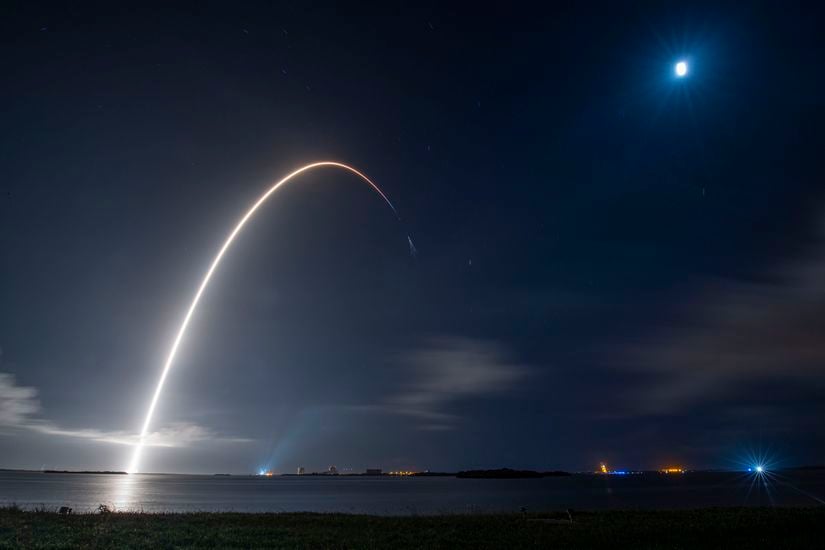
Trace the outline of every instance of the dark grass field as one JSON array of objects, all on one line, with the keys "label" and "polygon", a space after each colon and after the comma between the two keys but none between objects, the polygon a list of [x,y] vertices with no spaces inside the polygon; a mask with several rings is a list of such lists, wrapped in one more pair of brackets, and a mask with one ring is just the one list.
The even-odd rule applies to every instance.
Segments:
[{"label": "dark grass field", "polygon": [[822,548],[825,540],[825,507],[804,509],[796,508],[707,509],[690,511],[636,511],[573,513],[574,523],[564,523],[550,515],[452,515],[425,517],[382,517],[334,514],[247,514],[225,513],[162,514],[115,513],[62,516],[49,512],[34,512],[11,509],[0,510],[0,548],[389,548],[393,549],[418,548],[674,548]]}]

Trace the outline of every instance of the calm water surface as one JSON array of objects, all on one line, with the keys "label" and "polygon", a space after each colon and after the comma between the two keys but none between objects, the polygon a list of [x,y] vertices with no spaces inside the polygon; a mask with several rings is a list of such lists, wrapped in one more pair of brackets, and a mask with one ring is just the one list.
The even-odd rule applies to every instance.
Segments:
[{"label": "calm water surface", "polygon": [[407,478],[344,476],[332,477],[277,477],[271,478],[141,474],[137,475],[51,474],[35,472],[0,472],[0,505],[15,504],[24,508],[70,506],[76,511],[94,510],[102,503],[119,510],[141,510],[149,512],[220,511],[266,512],[297,511],[360,513],[389,515],[511,511],[526,507],[531,511],[565,509],[689,508],[716,506],[821,506],[825,497],[825,472],[788,472],[770,475],[766,486],[754,482],[753,476],[735,473],[664,475],[652,474],[620,476],[579,475],[531,480],[478,480],[447,477]]}]

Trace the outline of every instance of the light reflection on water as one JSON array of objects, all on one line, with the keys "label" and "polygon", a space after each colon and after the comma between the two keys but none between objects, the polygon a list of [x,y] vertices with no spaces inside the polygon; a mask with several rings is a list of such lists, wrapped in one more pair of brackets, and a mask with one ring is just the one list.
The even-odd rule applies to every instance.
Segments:
[{"label": "light reflection on water", "polygon": [[267,512],[296,511],[361,513],[388,515],[507,511],[516,512],[525,507],[531,511],[556,509],[685,508],[716,506],[819,506],[817,499],[825,495],[825,471],[783,473],[784,482],[771,487],[770,499],[752,493],[752,479],[741,473],[617,476],[577,475],[568,477],[516,480],[480,480],[443,477],[421,478],[362,477],[358,476],[312,477],[199,476],[143,474],[134,475],[50,474],[35,472],[0,472],[0,505],[15,504],[25,508],[71,506],[76,511],[95,511],[101,503],[117,511],[171,512],[192,511],[224,511]]},{"label": "light reflection on water", "polygon": [[138,480],[138,476],[132,475],[115,475],[113,483],[114,487],[113,492],[112,504],[110,508],[115,511],[122,510],[134,510],[139,508],[134,498],[135,492],[135,485]]}]

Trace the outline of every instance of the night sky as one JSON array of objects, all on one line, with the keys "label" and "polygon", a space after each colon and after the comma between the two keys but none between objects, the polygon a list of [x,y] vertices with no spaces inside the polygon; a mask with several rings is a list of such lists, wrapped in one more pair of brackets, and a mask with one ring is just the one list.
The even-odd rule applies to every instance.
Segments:
[{"label": "night sky", "polygon": [[[213,473],[363,468],[449,470],[486,467],[592,470],[602,461],[623,468],[733,467],[754,452],[784,465],[823,463],[825,448],[825,18],[820,7],[782,2],[706,7],[667,3],[534,9],[433,4],[371,10],[293,3],[283,6],[190,3],[154,10],[67,6],[53,9],[3,4],[0,23],[0,467],[124,469],[171,341],[205,269],[236,220],[270,184],[301,164],[328,159],[351,163],[380,184],[401,214],[402,222],[353,175],[325,168],[304,176],[270,200],[232,247],[201,303],[164,390],[141,467],[145,471]],[[676,79],[673,65],[682,58],[690,65],[686,78]],[[419,251],[410,255],[408,233]]]}]

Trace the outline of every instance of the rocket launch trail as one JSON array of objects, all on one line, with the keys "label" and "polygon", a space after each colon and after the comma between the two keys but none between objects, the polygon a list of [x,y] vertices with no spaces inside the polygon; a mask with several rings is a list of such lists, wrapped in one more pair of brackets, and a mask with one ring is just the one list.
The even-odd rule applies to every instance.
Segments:
[{"label": "rocket launch trail", "polygon": [[[331,161],[321,161],[306,165],[290,173],[274,184],[248,209],[226,238],[205,274],[195,294],[173,341],[149,405],[141,431],[139,439],[134,448],[130,464],[127,471],[134,474],[138,471],[141,456],[152,421],[154,412],[162,393],[165,382],[172,367],[179,346],[185,334],[190,321],[209,282],[225,254],[242,229],[267,199],[283,186],[305,172],[324,167],[331,167],[348,171],[356,175],[373,189],[386,203],[400,222],[400,217],[394,206],[382,190],[364,174],[351,166],[342,163]],[[408,236],[411,253],[415,250]]]}]

